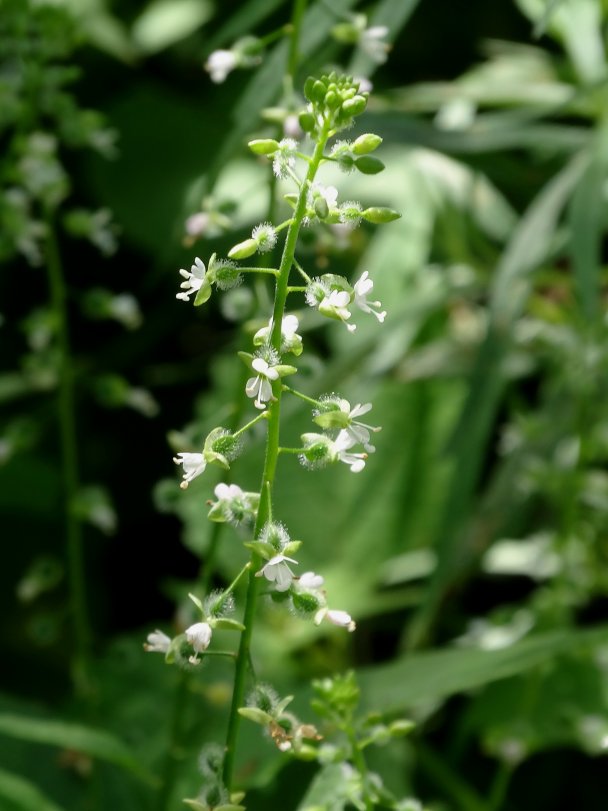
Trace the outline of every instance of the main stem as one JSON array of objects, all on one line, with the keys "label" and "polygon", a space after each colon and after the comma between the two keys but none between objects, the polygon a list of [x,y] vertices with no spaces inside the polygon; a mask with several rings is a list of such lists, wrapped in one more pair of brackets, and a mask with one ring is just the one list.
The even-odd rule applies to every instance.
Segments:
[{"label": "main stem", "polygon": [[[224,785],[231,790],[236,745],[240,720],[239,709],[243,704],[247,671],[249,661],[254,620],[261,579],[255,576],[262,564],[261,556],[252,553],[243,623],[245,628],[241,635],[237,659],[234,686],[228,726],[223,773]],[[271,339],[271,346],[280,353],[281,341],[281,328],[285,307],[289,277],[292,266],[299,232],[306,209],[307,195],[322,159],[329,132],[325,129],[321,134],[312,157],[305,180],[302,184],[292,222],[287,233],[276,284]],[[268,432],[265,458],[260,490],[261,497],[253,537],[258,538],[271,513],[271,499],[279,453],[280,415],[282,384],[280,379],[273,383],[274,400],[269,407]]]},{"label": "main stem", "polygon": [[76,650],[73,667],[74,686],[78,692],[87,693],[90,687],[89,661],[90,645],[90,633],[85,592],[83,546],[80,520],[73,510],[79,486],[77,443],[75,423],[76,415],[74,402],[73,373],[70,349],[66,300],[66,290],[53,219],[50,214],[46,217],[48,230],[47,245],[47,268],[52,308],[55,316],[60,363],[58,387],[59,430],[61,447],[66,535],[66,549],[70,603]]}]

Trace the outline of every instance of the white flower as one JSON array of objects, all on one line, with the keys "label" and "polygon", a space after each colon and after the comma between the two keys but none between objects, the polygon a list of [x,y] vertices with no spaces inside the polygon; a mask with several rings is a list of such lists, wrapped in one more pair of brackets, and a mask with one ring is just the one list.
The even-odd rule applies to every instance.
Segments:
[{"label": "white flower", "polygon": [[196,257],[190,271],[184,269],[180,269],[179,273],[186,280],[181,283],[182,292],[176,294],[176,298],[181,300],[188,301],[190,294],[197,293],[206,281],[206,269],[205,265],[200,258]]},{"label": "white flower", "polygon": [[297,561],[282,554],[277,554],[268,561],[261,570],[256,573],[256,576],[263,576],[269,581],[275,583],[276,591],[283,592],[289,589],[294,577],[293,573],[286,562],[289,562],[297,565]]},{"label": "white flower", "polygon": [[234,484],[230,484],[220,483],[215,487],[214,492],[218,500],[229,501],[243,496],[243,492],[241,488]]},{"label": "white flower", "polygon": [[232,50],[220,50],[215,51],[210,54],[204,67],[207,72],[209,72],[211,79],[214,83],[222,83],[230,72],[236,68],[238,64],[238,57]]},{"label": "white flower", "polygon": [[147,641],[144,645],[144,649],[149,652],[156,652],[167,653],[172,639],[158,629],[153,632],[149,633],[147,637]]},{"label": "white flower", "polygon": [[185,225],[185,230],[188,235],[192,237],[200,237],[208,231],[211,224],[211,215],[207,212],[198,212],[186,218]]},{"label": "white flower", "polygon": [[299,122],[299,115],[293,113],[286,116],[283,122],[283,128],[285,136],[296,140],[302,138],[303,132]]},{"label": "white flower", "polygon": [[320,197],[324,199],[330,209],[335,208],[337,204],[338,192],[337,188],[333,186],[324,186],[318,182],[314,182],[309,193],[309,200],[311,205],[316,197]]},{"label": "white flower", "polygon": [[212,635],[212,627],[206,622],[198,622],[186,629],[185,634],[188,643],[191,644],[196,653],[188,658],[191,664],[199,664],[198,655],[206,650],[210,643]]},{"label": "white flower", "polygon": [[370,453],[375,451],[375,447],[369,443],[370,439],[370,431],[375,433],[382,429],[379,427],[374,427],[354,419],[369,412],[372,407],[372,403],[358,404],[351,409],[348,401],[341,399],[338,402],[341,411],[347,415],[349,419],[349,425],[344,429],[354,442],[362,444],[367,452]]},{"label": "white flower", "polygon": [[359,41],[359,45],[370,58],[378,64],[382,64],[386,61],[388,52],[390,47],[387,43],[382,41],[386,37],[389,32],[387,26],[371,26],[363,31]]},{"label": "white flower", "polygon": [[[297,316],[290,314],[283,317],[281,325],[281,352],[292,352],[297,355],[301,354],[302,348],[302,340],[301,336],[297,334],[299,323]],[[263,327],[256,332],[253,338],[253,343],[257,346],[270,342],[273,325],[273,318],[271,317],[266,327]]]},{"label": "white flower", "polygon": [[332,444],[332,450],[334,458],[348,465],[352,472],[356,473],[363,470],[367,457],[367,453],[350,453],[349,451],[356,442],[349,434],[345,428],[338,435]]},{"label": "white flower", "polygon": [[276,369],[268,364],[265,359],[257,357],[252,362],[252,367],[254,371],[258,372],[258,375],[247,380],[245,391],[248,397],[255,398],[254,406],[262,411],[265,407],[265,403],[273,398],[271,382],[279,378],[279,374]]},{"label": "white flower", "polygon": [[300,576],[297,581],[297,586],[299,590],[309,590],[314,591],[320,589],[324,583],[324,578],[316,573],[309,571]]},{"label": "white flower", "polygon": [[351,300],[351,296],[349,292],[345,290],[333,290],[319,303],[319,310],[322,314],[327,315],[343,322],[350,333],[356,331],[356,325],[352,324],[346,324],[346,320],[351,317],[351,313],[348,309],[348,305]]},{"label": "white flower", "polygon": [[373,288],[373,282],[369,278],[369,274],[366,270],[354,285],[355,303],[363,312],[372,313],[382,324],[386,316],[386,311],[380,311],[382,304],[378,301],[367,301],[367,294],[371,292]]},{"label": "white flower", "polygon": [[180,484],[181,489],[186,489],[191,481],[204,471],[207,463],[202,453],[180,453],[172,460],[177,464],[183,465],[183,480]]},{"label": "white flower", "polygon": [[350,632],[353,632],[356,628],[356,624],[351,617],[346,611],[330,609],[323,607],[316,613],[314,620],[315,624],[318,625],[325,619],[337,626],[345,628]]}]

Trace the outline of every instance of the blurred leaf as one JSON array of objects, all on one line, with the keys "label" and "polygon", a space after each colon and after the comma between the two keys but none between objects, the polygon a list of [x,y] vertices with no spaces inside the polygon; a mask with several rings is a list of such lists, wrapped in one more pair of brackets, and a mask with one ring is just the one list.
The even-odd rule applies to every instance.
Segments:
[{"label": "blurred leaf", "polygon": [[153,0],[136,19],[133,24],[132,33],[134,41],[145,54],[153,54],[185,38],[193,33],[212,16],[212,8],[210,3],[205,0]]},{"label": "blurred leaf", "polygon": [[369,710],[385,712],[403,711],[422,702],[435,702],[465,691],[524,672],[545,662],[553,661],[560,653],[571,652],[580,648],[606,642],[608,635],[608,626],[584,630],[550,632],[529,637],[509,647],[496,650],[454,649],[431,651],[409,655],[395,662],[358,671],[357,675],[365,706]]},{"label": "blurred leaf", "polygon": [[43,794],[38,787],[25,778],[19,776],[0,769],[0,797],[9,802],[14,806],[25,811],[62,811],[62,808]]},{"label": "blurred leaf", "polygon": [[147,782],[153,782],[154,778],[148,774],[123,742],[109,732],[75,724],[8,714],[0,714],[0,734],[20,739],[79,751],[122,767]]},{"label": "blurred leaf", "polygon": [[242,2],[226,20],[222,26],[206,43],[206,51],[210,52],[221,46],[231,42],[243,35],[249,35],[257,25],[274,12],[279,6],[283,5],[283,0],[248,0],[248,2]]}]

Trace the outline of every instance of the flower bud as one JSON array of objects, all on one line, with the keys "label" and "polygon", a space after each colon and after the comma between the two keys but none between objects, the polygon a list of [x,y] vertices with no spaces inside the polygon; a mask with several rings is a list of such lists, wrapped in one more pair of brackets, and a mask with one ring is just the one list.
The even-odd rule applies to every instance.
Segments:
[{"label": "flower bud", "polygon": [[321,196],[317,196],[314,202],[314,209],[316,214],[319,219],[324,219],[328,216],[329,212],[329,208],[326,199]]},{"label": "flower bud", "polygon": [[294,590],[292,593],[292,601],[294,609],[300,614],[307,616],[314,615],[318,611],[322,604],[321,600],[316,594],[309,592],[299,592]]},{"label": "flower bud", "polygon": [[249,257],[256,253],[258,249],[258,244],[256,240],[252,238],[250,238],[232,247],[228,253],[228,256],[232,259],[244,259]]},{"label": "flower bud", "polygon": [[363,96],[359,95],[355,95],[352,99],[346,100],[342,106],[342,109],[345,114],[352,117],[359,115],[365,111],[367,104],[367,99]]},{"label": "flower bud", "polygon": [[279,145],[277,141],[273,139],[254,139],[248,143],[248,146],[254,154],[263,155],[270,155],[277,151]]},{"label": "flower bud", "polygon": [[311,101],[319,103],[323,103],[325,99],[327,89],[324,83],[317,79],[312,85],[311,96]]},{"label": "flower bud", "polygon": [[379,147],[383,139],[378,135],[371,133],[366,133],[358,137],[354,142],[352,146],[352,150],[355,155],[365,155],[372,152]]},{"label": "flower bud", "polygon": [[400,218],[401,214],[391,209],[383,207],[371,207],[364,210],[362,213],[362,218],[371,223],[378,224],[388,223]]},{"label": "flower bud", "polygon": [[365,155],[355,160],[355,167],[362,173],[368,175],[376,174],[382,171],[385,167],[382,161],[373,156]]},{"label": "flower bud", "polygon": [[313,132],[315,125],[315,119],[311,112],[306,111],[299,114],[299,122],[300,126],[304,132]]}]

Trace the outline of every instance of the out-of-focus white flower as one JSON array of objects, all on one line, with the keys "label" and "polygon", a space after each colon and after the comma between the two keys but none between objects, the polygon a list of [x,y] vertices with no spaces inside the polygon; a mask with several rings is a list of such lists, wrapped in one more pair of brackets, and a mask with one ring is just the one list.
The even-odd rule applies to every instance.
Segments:
[{"label": "out-of-focus white flower", "polygon": [[372,60],[378,64],[386,62],[388,53],[390,49],[390,45],[382,40],[390,33],[387,26],[372,26],[362,31],[359,44],[362,49]]},{"label": "out-of-focus white flower", "polygon": [[166,654],[172,641],[170,637],[169,637],[157,628],[155,631],[148,634],[146,643],[144,643],[144,649],[149,652],[160,652]]},{"label": "out-of-focus white flower", "polygon": [[367,457],[367,453],[351,453],[350,449],[357,443],[345,428],[339,433],[337,437],[333,442],[333,454],[336,459],[348,465],[353,473],[361,472],[365,466]]},{"label": "out-of-focus white flower", "polygon": [[211,80],[215,83],[220,83],[224,82],[228,74],[237,67],[239,62],[237,54],[230,50],[219,49],[210,54],[204,66],[206,71],[210,74]]},{"label": "out-of-focus white flower", "polygon": [[198,622],[186,629],[185,634],[188,643],[191,644],[195,652],[194,655],[189,657],[189,663],[198,665],[199,661],[198,655],[206,650],[210,643],[212,635],[212,627],[206,622]]},{"label": "out-of-focus white flower", "polygon": [[353,632],[356,628],[356,624],[348,612],[342,610],[328,609],[327,607],[323,607],[316,613],[314,621],[317,626],[325,619],[336,626],[346,628],[349,632]]}]

